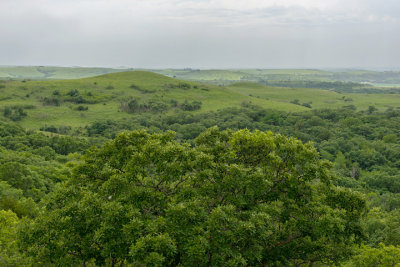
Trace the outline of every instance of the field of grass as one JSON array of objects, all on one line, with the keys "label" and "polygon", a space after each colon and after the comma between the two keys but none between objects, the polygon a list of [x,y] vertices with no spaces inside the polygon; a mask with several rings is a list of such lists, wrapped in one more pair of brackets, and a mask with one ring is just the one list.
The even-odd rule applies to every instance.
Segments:
[{"label": "field of grass", "polygon": [[167,76],[185,80],[200,81],[208,82],[217,81],[240,81],[245,78],[247,74],[240,71],[228,70],[179,70],[168,69],[164,70],[151,70],[153,71]]},{"label": "field of grass", "polygon": [[[0,83],[0,104],[2,113],[5,107],[14,108],[22,107],[27,115],[18,122],[23,126],[30,129],[39,129],[46,125],[78,127],[82,127],[96,120],[122,120],[133,115],[121,110],[121,103],[134,99],[142,103],[153,101],[169,104],[172,100],[180,104],[185,102],[202,101],[201,109],[191,112],[199,112],[215,110],[230,107],[238,107],[245,102],[264,107],[281,110],[296,111],[306,110],[306,108],[283,101],[277,101],[247,96],[240,92],[235,92],[230,88],[194,82],[186,82],[150,72],[138,71],[107,74],[95,77],[71,80],[23,81],[4,81]],[[83,103],[71,102],[73,98],[69,96],[75,90],[79,91],[79,96],[85,100]],[[55,98],[63,100],[59,103],[53,103],[48,101]],[[164,112],[174,112],[177,108],[171,108]],[[87,110],[78,110],[87,108]]]},{"label": "field of grass", "polygon": [[[146,70],[167,76],[183,80],[205,82],[220,85],[225,85],[240,82],[248,81],[253,82],[274,81],[303,81],[326,82],[332,82],[336,81],[362,83],[367,83],[371,85],[383,87],[400,87],[400,71],[380,71],[358,70],[329,70],[307,69],[236,69],[214,70],[202,70],[201,69],[160,69]],[[96,76],[109,73],[131,71],[134,69],[95,68],[73,67],[26,66],[19,66],[0,67],[0,79],[25,79],[38,80],[75,79]]]},{"label": "field of grass", "polygon": [[[75,128],[83,127],[94,121],[103,120],[124,120],[137,113],[122,111],[122,105],[135,98],[139,103],[154,103],[169,106],[161,113],[171,113],[176,111],[185,103],[201,102],[201,108],[190,112],[203,112],[232,107],[239,107],[244,104],[251,104],[266,108],[291,112],[304,111],[317,108],[339,108],[345,106],[353,105],[360,110],[366,110],[370,105],[382,110],[390,108],[400,108],[400,94],[349,94],[345,94],[327,90],[294,88],[272,87],[250,82],[242,82],[225,86],[220,86],[176,79],[150,72],[142,71],[132,71],[107,74],[89,78],[68,80],[24,81],[0,81],[0,95],[1,119],[8,120],[5,116],[5,108],[16,110],[21,107],[27,115],[19,120],[19,124],[27,128],[37,130],[47,125],[64,126]],[[143,111],[149,112],[158,113],[153,111]]]},{"label": "field of grass", "polygon": [[360,110],[366,110],[370,105],[380,110],[385,110],[389,108],[400,108],[400,94],[387,94],[383,93],[377,94],[347,93],[345,94],[332,91],[316,89],[301,88],[269,87],[254,83],[243,82],[230,85],[226,87],[234,92],[243,94],[245,96],[250,96],[254,98],[265,99],[271,101],[285,103],[297,102],[300,104],[309,103],[312,108],[339,108],[345,106],[353,105]]},{"label": "field of grass", "polygon": [[217,84],[230,84],[235,82],[244,81],[258,82],[263,81],[304,81],[327,82],[331,82],[340,81],[344,82],[367,83],[378,86],[384,86],[397,87],[400,83],[400,72],[390,71],[381,72],[364,70],[335,70],[299,69],[246,69],[224,70],[193,70],[189,69],[181,70],[151,70],[153,71],[168,76],[186,80],[202,81]]}]

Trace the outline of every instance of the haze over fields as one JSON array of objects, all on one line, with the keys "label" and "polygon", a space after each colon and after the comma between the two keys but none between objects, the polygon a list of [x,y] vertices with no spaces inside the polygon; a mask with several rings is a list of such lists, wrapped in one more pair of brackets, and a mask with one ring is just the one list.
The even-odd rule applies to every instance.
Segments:
[{"label": "haze over fields", "polygon": [[77,66],[162,68],[326,68],[400,68],[400,34],[400,1],[392,0],[327,0],[323,1],[313,0],[161,0],[73,0],[1,0],[0,5],[0,65],[36,65]]}]

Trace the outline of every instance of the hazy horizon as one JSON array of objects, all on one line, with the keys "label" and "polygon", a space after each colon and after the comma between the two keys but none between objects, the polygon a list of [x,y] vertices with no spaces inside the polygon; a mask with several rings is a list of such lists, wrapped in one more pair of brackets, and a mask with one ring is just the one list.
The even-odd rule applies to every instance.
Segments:
[{"label": "hazy horizon", "polygon": [[253,69],[268,70],[311,70],[334,71],[364,70],[367,71],[378,71],[376,72],[385,71],[400,71],[400,67],[344,67],[340,68],[340,67],[335,68],[323,67],[320,68],[316,67],[309,67],[307,68],[303,67],[281,68],[266,67],[264,68],[249,67],[227,68],[208,68],[196,67],[198,68],[190,67],[172,68],[168,67],[162,68],[161,67],[157,68],[147,68],[128,66],[104,67],[106,66],[89,66],[69,65],[71,66],[65,65],[0,65],[0,68],[15,67],[44,67],[67,68],[95,68],[114,69],[129,70],[127,69],[138,70],[164,70],[168,69],[175,70],[184,70],[188,69],[195,70],[233,70],[231,71],[240,70],[249,70]]},{"label": "hazy horizon", "polygon": [[315,0],[249,0],[245,1],[235,0],[101,0],[36,0],[1,0],[0,5],[0,31],[2,38],[0,45],[0,65],[17,66],[49,66],[118,67],[153,69],[173,68],[214,69],[353,69],[400,70],[400,37],[398,33],[400,29],[400,1],[356,0],[352,1],[336,0],[319,1]]}]

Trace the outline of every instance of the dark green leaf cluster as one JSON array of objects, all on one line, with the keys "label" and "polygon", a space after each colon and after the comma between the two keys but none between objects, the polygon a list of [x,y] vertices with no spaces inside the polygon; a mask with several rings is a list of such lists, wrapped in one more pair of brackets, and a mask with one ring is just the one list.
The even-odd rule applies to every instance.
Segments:
[{"label": "dark green leaf cluster", "polygon": [[23,107],[4,107],[3,113],[4,117],[11,119],[13,121],[19,121],[26,117],[27,116],[27,112],[25,111]]}]

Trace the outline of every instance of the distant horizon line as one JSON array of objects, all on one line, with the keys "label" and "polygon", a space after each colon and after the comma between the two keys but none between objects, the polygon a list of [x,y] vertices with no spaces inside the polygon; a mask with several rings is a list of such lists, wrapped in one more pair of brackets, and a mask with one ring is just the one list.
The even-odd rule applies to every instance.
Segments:
[{"label": "distant horizon line", "polygon": [[114,66],[90,66],[68,65],[40,65],[42,64],[34,65],[27,64],[25,65],[10,65],[0,65],[0,68],[5,67],[45,67],[68,68],[94,68],[105,69],[128,70],[162,70],[166,69],[177,70],[249,70],[253,69],[266,70],[357,70],[380,71],[400,71],[400,66],[398,67],[342,67],[220,67],[222,68],[214,67],[146,67]]}]

